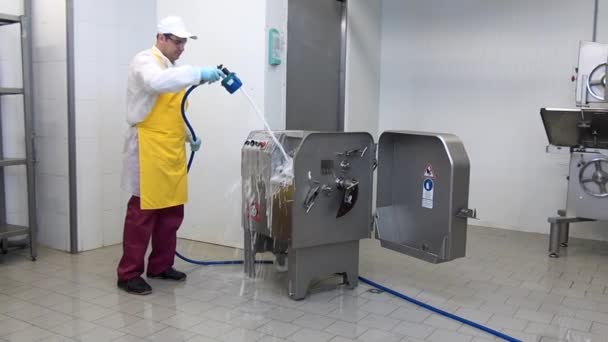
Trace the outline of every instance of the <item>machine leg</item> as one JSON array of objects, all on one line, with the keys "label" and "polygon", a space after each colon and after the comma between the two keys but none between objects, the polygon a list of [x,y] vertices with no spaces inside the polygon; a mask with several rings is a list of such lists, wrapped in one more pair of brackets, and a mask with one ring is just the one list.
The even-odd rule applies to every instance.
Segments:
[{"label": "machine leg", "polygon": [[565,222],[566,223],[563,223],[561,228],[560,231],[560,246],[562,247],[566,247],[568,246],[569,236],[569,223]]},{"label": "machine leg", "polygon": [[[566,247],[568,246],[569,232],[569,222],[565,221],[567,222],[563,222],[563,226],[560,230],[560,243],[561,247]],[[558,210],[558,215],[561,217],[565,217],[567,213],[566,210]]]},{"label": "machine leg", "polygon": [[8,238],[2,238],[4,239],[0,239],[0,248],[3,254],[7,254],[8,250]]},{"label": "machine leg", "polygon": [[341,243],[310,247],[290,249],[288,260],[289,295],[292,299],[299,300],[305,298],[310,285],[313,280],[339,274],[345,274],[346,287],[353,290],[358,284],[359,240]]},{"label": "machine leg", "polygon": [[563,225],[560,223],[555,222],[551,222],[550,225],[549,248],[549,257],[554,258],[559,257],[560,241],[561,232]]},{"label": "machine leg", "polygon": [[358,285],[359,281],[359,277],[358,270],[350,270],[352,271],[346,273],[345,277],[346,287],[351,290],[356,288]]},{"label": "machine leg", "polygon": [[[298,264],[299,255],[302,250],[295,249],[290,252],[288,259],[288,293],[290,297],[295,300],[301,300],[305,298],[312,278],[309,274],[309,270],[302,263]],[[305,260],[305,256],[301,259]]]},{"label": "machine leg", "polygon": [[308,291],[309,286],[310,286],[311,279],[309,279],[305,280],[300,278],[296,281],[289,279],[289,297],[295,300],[301,300],[305,298]]}]

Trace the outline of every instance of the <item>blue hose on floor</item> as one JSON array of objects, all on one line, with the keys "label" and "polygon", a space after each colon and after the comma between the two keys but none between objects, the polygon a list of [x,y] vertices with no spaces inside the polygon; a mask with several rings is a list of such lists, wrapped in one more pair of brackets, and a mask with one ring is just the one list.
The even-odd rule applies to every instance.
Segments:
[{"label": "blue hose on floor", "polygon": [[[199,265],[205,266],[220,265],[235,265],[242,264],[245,262],[242,260],[238,260],[216,261],[210,261],[196,260],[188,258],[182,255],[178,252],[176,250],[176,256],[177,256],[184,261],[194,264]],[[269,260],[259,260],[261,261],[256,261],[256,263],[261,264],[273,264],[273,261]]]},{"label": "blue hose on floor", "polygon": [[[359,277],[360,281],[373,287],[426,309],[443,316],[480,330],[510,342],[522,342],[519,340],[492,329],[442,310],[422,302],[374,282],[363,277]],[[244,260],[211,261],[195,260],[185,257],[176,251],[176,256],[189,263],[205,266],[218,265],[234,265],[243,264]],[[185,113],[185,105],[188,95],[199,85],[196,85],[189,88],[185,94],[181,104],[181,111],[182,117],[192,136],[193,140],[196,140],[196,135]],[[189,171],[196,153],[192,150],[187,167]],[[274,262],[267,260],[255,261],[259,264],[271,264]]]},{"label": "blue hose on floor", "polygon": [[492,329],[458,316],[432,306],[405,295],[379,284],[360,276],[359,280],[373,287],[414,304],[441,315],[485,332],[510,342],[522,342],[519,340],[514,338]]}]

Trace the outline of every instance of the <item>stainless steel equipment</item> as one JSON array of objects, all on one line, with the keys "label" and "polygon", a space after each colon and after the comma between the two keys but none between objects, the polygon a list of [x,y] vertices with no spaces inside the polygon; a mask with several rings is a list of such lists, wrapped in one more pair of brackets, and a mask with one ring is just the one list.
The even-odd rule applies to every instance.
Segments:
[{"label": "stainless steel equipment", "polygon": [[576,103],[580,108],[570,109],[541,108],[541,115],[549,142],[553,146],[569,148],[570,154],[570,161],[566,210],[558,210],[558,217],[549,217],[550,227],[549,257],[559,257],[560,247],[568,247],[569,227],[570,223],[586,221],[608,220],[608,89],[606,85],[606,73],[608,58],[608,45],[582,41],[580,47],[576,83]]},{"label": "stainless steel equipment", "polygon": [[[285,102],[286,128],[295,130],[277,132],[276,140],[266,131],[252,131],[242,147],[242,224],[244,229],[245,271],[251,277],[256,275],[255,256],[261,252],[273,252],[278,263],[287,263],[288,293],[294,299],[304,298],[313,280],[339,274],[349,288],[358,286],[359,240],[372,237],[373,230],[384,247],[434,263],[446,262],[465,255],[467,219],[475,214],[467,208],[469,181],[469,161],[463,145],[454,135],[411,132],[383,132],[377,145],[368,132],[349,133],[333,132],[344,128],[346,53],[347,1],[288,0]],[[373,172],[378,168],[377,211],[372,202],[374,189]]]},{"label": "stainless steel equipment", "polygon": [[605,104],[608,100],[608,87],[606,87],[606,74],[608,59],[608,45],[594,42],[580,41],[579,62],[577,70],[578,76],[576,80],[576,102],[577,106],[588,106],[594,104]]},{"label": "stainless steel equipment", "polygon": [[[371,237],[375,221],[375,234],[384,247],[434,263],[444,262],[465,256],[467,218],[474,216],[474,212],[468,209],[469,161],[462,143],[454,135],[413,132],[383,132],[377,146],[369,133],[290,131],[276,132],[277,140],[292,160],[286,160],[277,144],[267,131],[253,131],[242,146],[242,199],[245,257],[245,272],[251,277],[255,276],[255,253],[271,251],[280,263],[287,256],[289,296],[295,299],[304,299],[312,280],[340,273],[349,288],[355,288],[358,282],[359,240]],[[374,216],[372,200],[373,173],[378,166],[377,209]]]},{"label": "stainless steel equipment", "polygon": [[560,247],[568,247],[569,223],[587,221],[608,220],[608,109],[560,109],[542,108],[541,114],[549,142],[553,146],[570,148],[570,160],[566,209],[557,211],[559,216],[549,218],[550,230],[549,257],[559,257]]}]

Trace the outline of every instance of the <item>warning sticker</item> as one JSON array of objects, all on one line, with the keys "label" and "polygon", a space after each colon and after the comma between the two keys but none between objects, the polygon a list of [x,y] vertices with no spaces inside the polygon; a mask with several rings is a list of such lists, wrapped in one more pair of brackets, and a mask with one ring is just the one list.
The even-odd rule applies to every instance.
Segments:
[{"label": "warning sticker", "polygon": [[431,164],[427,164],[426,169],[425,167],[424,177],[431,178],[435,178],[435,176],[432,165]]},{"label": "warning sticker", "polygon": [[429,178],[425,178],[423,182],[422,203],[422,207],[430,209],[434,208],[433,207],[434,184],[433,180]]},{"label": "warning sticker", "polygon": [[249,208],[249,217],[253,220],[257,222],[261,222],[260,204],[255,202],[252,202]]}]

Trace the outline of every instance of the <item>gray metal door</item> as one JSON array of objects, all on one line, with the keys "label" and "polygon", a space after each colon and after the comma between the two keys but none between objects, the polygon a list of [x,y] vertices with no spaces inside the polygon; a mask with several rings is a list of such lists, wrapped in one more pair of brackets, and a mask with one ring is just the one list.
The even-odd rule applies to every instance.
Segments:
[{"label": "gray metal door", "polygon": [[378,160],[377,217],[377,236],[382,246],[433,263],[439,263],[465,256],[469,182],[469,159],[461,142],[455,135],[400,131],[382,133],[378,146]]},{"label": "gray metal door", "polygon": [[288,7],[287,59],[286,92],[286,130],[343,131],[343,80],[340,75],[343,68],[343,25],[345,6],[345,2],[334,0],[289,0]]}]

